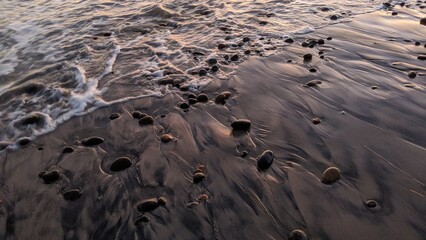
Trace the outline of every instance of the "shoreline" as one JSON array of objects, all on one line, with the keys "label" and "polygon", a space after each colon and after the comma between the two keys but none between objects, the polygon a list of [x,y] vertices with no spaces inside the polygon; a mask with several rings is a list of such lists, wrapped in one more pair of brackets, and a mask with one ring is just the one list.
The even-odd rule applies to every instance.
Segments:
[{"label": "shoreline", "polygon": [[[0,236],[5,239],[47,238],[78,239],[100,238],[149,239],[265,239],[286,239],[294,229],[302,229],[310,239],[420,239],[426,235],[425,220],[426,210],[425,157],[426,115],[425,88],[426,68],[418,56],[426,54],[425,41],[426,27],[419,24],[419,19],[425,13],[415,10],[397,8],[398,16],[385,12],[373,12],[354,19],[348,23],[332,25],[295,38],[295,42],[276,55],[263,58],[251,57],[239,66],[236,74],[228,81],[215,79],[202,90],[210,99],[207,103],[197,102],[185,111],[178,106],[188,100],[189,92],[174,92],[161,97],[148,97],[103,107],[89,114],[71,118],[52,132],[42,136],[14,151],[2,151],[0,155],[2,187],[0,194]],[[329,166],[340,169],[340,178],[331,184],[322,183],[322,174]],[[266,170],[259,170],[257,161],[265,150],[271,150],[275,158]],[[250,119],[252,128],[247,132],[233,132],[231,125],[236,119]],[[132,114],[136,110],[153,117],[154,123],[142,126]],[[322,39],[333,38],[312,48],[300,46],[301,41]],[[215,103],[216,95],[228,90],[231,95],[223,105]],[[86,139],[96,136],[104,140],[98,144],[84,147]],[[58,171],[59,175],[51,181],[43,171],[50,173]],[[166,142],[163,134],[171,134],[171,139]],[[417,72],[414,78],[407,77],[411,72]],[[416,47],[416,40],[424,44]]]}]

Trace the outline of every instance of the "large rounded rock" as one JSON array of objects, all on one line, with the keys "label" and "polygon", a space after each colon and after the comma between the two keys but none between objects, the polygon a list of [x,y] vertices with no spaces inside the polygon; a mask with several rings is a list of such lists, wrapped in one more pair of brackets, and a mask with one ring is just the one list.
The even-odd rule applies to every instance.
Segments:
[{"label": "large rounded rock", "polygon": [[80,198],[81,196],[81,191],[78,189],[72,189],[70,190],[69,190],[63,193],[63,195],[64,199],[70,201],[74,201]]},{"label": "large rounded rock", "polygon": [[199,94],[197,97],[197,101],[200,102],[208,102],[209,99],[207,95],[203,93]]},{"label": "large rounded rock", "polygon": [[132,162],[130,158],[126,157],[119,157],[111,164],[110,169],[111,171],[116,172],[122,171],[132,166]]},{"label": "large rounded rock", "polygon": [[205,175],[201,172],[196,172],[193,176],[193,183],[198,183],[202,181],[205,177]]},{"label": "large rounded rock", "polygon": [[147,199],[140,201],[137,205],[137,207],[138,211],[143,212],[149,212],[154,210],[161,205],[159,203],[157,198],[149,198],[151,199]]},{"label": "large rounded rock", "polygon": [[426,27],[426,18],[422,18],[421,20],[420,18],[420,23],[421,25],[425,25]]},{"label": "large rounded rock", "polygon": [[335,167],[329,167],[329,168],[325,170],[322,176],[321,181],[326,184],[332,184],[339,180],[341,174],[339,169]]},{"label": "large rounded rock", "polygon": [[265,170],[270,167],[273,162],[274,158],[275,158],[273,152],[270,150],[265,150],[257,159],[257,165],[259,169],[264,170]]},{"label": "large rounded rock", "polygon": [[43,179],[44,183],[49,184],[50,184],[58,180],[60,176],[60,172],[57,170],[53,170],[48,172],[43,172],[38,175]]},{"label": "large rounded rock", "polygon": [[139,125],[143,126],[146,125],[152,125],[154,122],[154,120],[152,116],[144,116],[146,117],[142,117],[139,121]]},{"label": "large rounded rock", "polygon": [[293,230],[290,234],[288,240],[306,240],[308,239],[306,233],[301,230],[296,229],[298,230]]},{"label": "large rounded rock", "polygon": [[251,121],[247,119],[239,119],[235,121],[231,124],[231,127],[234,129],[232,130],[243,131],[249,131],[251,127]]},{"label": "large rounded rock", "polygon": [[100,137],[95,136],[93,137],[86,138],[81,141],[82,145],[90,147],[91,146],[95,146],[103,143],[104,141],[104,139]]}]

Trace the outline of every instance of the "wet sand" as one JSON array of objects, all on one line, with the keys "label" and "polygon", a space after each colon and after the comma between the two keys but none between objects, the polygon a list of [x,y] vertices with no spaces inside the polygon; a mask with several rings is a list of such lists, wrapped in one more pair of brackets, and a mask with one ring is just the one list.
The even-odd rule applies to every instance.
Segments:
[{"label": "wet sand", "polygon": [[[398,15],[382,12],[361,15],[354,22],[334,25],[294,39],[280,54],[265,58],[251,57],[239,67],[237,74],[229,80],[215,80],[203,89],[209,100],[202,94],[196,102],[189,92],[178,92],[161,97],[148,97],[106,107],[84,116],[74,118],[61,125],[53,132],[40,137],[15,150],[7,149],[0,153],[0,238],[5,239],[288,239],[293,230],[302,230],[309,239],[424,239],[426,235],[426,171],[425,84],[426,62],[417,58],[426,54],[426,27],[419,23],[424,14],[414,10],[396,8]],[[238,119],[247,119],[251,122],[233,123]],[[303,47],[301,43],[306,41],[315,46]],[[325,178],[322,172],[331,167],[336,167],[327,172]],[[225,91],[230,91],[215,100],[216,96]]]}]

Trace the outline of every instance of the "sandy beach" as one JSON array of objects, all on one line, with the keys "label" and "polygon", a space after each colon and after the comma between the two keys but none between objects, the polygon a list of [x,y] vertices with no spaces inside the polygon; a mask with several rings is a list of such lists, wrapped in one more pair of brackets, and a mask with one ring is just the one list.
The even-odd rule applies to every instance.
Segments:
[{"label": "sandy beach", "polygon": [[[416,240],[426,239],[426,26],[419,23],[426,16],[424,10],[398,7],[391,11],[381,11],[360,15],[350,22],[335,24],[289,40],[283,39],[284,49],[269,57],[250,56],[228,80],[216,78],[199,92],[177,91],[161,97],[146,97],[115,104],[67,121],[51,132],[32,140],[19,139],[16,148],[3,142],[0,155],[0,239],[322,239],[393,239]],[[330,175],[322,175],[330,167],[338,168]]]}]

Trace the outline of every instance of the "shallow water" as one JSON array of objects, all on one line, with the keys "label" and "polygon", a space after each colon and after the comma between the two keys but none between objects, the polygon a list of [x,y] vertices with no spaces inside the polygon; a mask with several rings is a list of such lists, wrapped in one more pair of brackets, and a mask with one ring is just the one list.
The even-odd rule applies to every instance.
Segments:
[{"label": "shallow water", "polygon": [[[115,102],[148,95],[162,95],[176,87],[160,85],[158,81],[172,79],[176,84],[185,85],[191,90],[197,91],[214,77],[226,78],[245,57],[244,50],[250,50],[257,55],[271,55],[284,46],[283,37],[309,32],[316,28],[351,19],[354,15],[383,8],[382,1],[361,0],[357,1],[279,1],[275,0],[241,1],[202,0],[195,3],[182,0],[148,1],[40,1],[1,1],[0,6],[0,135],[0,140],[15,140],[20,137],[38,135],[54,129],[56,125],[72,117]],[[205,61],[212,57],[228,55],[239,54],[238,62],[218,62],[220,70],[202,77],[198,75],[199,69],[211,67]],[[43,119],[42,123],[18,127],[21,118],[33,112]],[[216,49],[219,42],[226,42],[230,47],[223,51]],[[250,37],[251,41],[238,46],[243,37]],[[337,15],[339,20],[330,20],[331,15]]]}]

